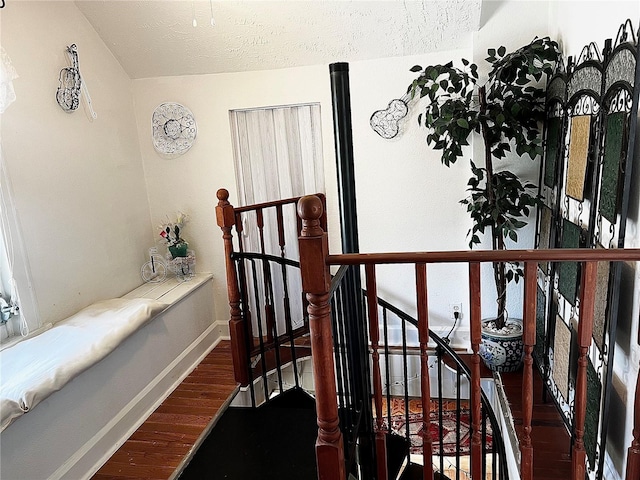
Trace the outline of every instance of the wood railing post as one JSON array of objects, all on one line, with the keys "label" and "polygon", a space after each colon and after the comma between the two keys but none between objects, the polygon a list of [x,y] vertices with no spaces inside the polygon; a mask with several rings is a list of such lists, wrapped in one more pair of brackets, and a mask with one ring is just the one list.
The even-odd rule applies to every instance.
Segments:
[{"label": "wood railing post", "polygon": [[472,351],[471,392],[471,422],[472,426],[471,449],[471,476],[474,480],[482,478],[482,449],[481,426],[481,388],[479,348],[482,340],[481,333],[482,326],[481,309],[481,293],[480,262],[469,262],[470,313],[470,330]]},{"label": "wood railing post", "polygon": [[423,480],[431,480],[434,478],[433,465],[433,439],[431,434],[430,421],[430,413],[431,401],[428,356],[429,329],[428,312],[427,272],[425,263],[419,263],[415,265],[416,277],[416,289],[418,324],[418,330],[420,349],[420,359],[421,367],[420,371],[421,379],[421,394],[423,414],[423,456],[424,460],[423,475]]},{"label": "wood railing post", "polygon": [[343,438],[339,426],[336,382],[334,368],[333,345],[330,314],[329,292],[331,279],[326,259],[328,255],[328,235],[322,230],[319,220],[323,212],[322,202],[317,196],[305,196],[298,201],[298,214],[302,219],[302,229],[299,239],[300,266],[303,290],[306,294],[309,304],[308,308],[313,367],[315,384],[318,437],[316,443],[316,456],[319,480],[345,480],[345,468]]},{"label": "wood railing post", "polygon": [[586,467],[586,451],[584,445],[584,433],[586,414],[587,375],[588,351],[591,342],[593,325],[596,283],[597,261],[588,261],[583,264],[580,293],[580,314],[578,328],[578,364],[575,397],[574,430],[574,442],[572,454],[572,480],[584,480]]},{"label": "wood railing post", "polygon": [[234,207],[228,201],[229,193],[225,188],[217,191],[218,204],[216,208],[216,217],[218,226],[222,229],[225,254],[225,260],[228,296],[230,308],[229,330],[230,334],[235,381],[246,387],[249,382],[249,371],[247,345],[246,330],[240,307],[240,292],[235,264],[231,257],[233,253],[233,246],[232,229],[235,223]]},{"label": "wood railing post", "polygon": [[531,438],[533,406],[533,361],[532,354],[536,339],[537,262],[525,262],[524,279],[524,332],[523,336],[524,352],[524,360],[522,394],[523,434],[520,444],[521,458],[521,480],[533,480],[533,448]]},{"label": "wood railing post", "polygon": [[[388,474],[386,438],[386,434],[383,427],[384,419],[384,413],[382,407],[383,400],[382,385],[379,349],[379,328],[378,307],[375,265],[371,264],[365,266],[366,280],[366,293],[369,322],[369,334],[371,345],[373,388],[373,394],[376,419],[375,440],[377,471],[377,480],[388,480]],[[386,408],[390,408],[389,404]]]},{"label": "wood railing post", "polygon": [[639,369],[637,380],[635,394],[634,418],[633,439],[631,445],[628,450],[626,477],[627,480],[633,480],[640,479],[640,371]]}]

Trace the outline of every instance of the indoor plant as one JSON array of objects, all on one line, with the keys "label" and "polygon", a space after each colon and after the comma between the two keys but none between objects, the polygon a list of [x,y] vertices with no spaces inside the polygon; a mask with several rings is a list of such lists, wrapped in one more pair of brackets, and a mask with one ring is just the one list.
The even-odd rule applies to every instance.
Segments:
[{"label": "indoor plant", "polygon": [[[421,74],[409,86],[409,95],[427,99],[425,111],[418,116],[418,122],[428,130],[427,143],[437,150],[442,150],[441,160],[447,167],[463,155],[463,147],[469,145],[469,139],[473,132],[481,134],[484,150],[484,168],[471,161],[471,177],[468,182],[469,197],[461,201],[467,208],[474,224],[469,231],[470,247],[480,243],[479,234],[489,233],[493,249],[506,249],[505,238],[517,241],[517,231],[524,226],[531,207],[540,202],[533,184],[521,182],[517,175],[503,166],[497,169],[494,160],[514,157],[506,153],[514,151],[518,159],[528,156],[533,160],[542,153],[541,126],[545,116],[543,77],[551,75],[559,55],[558,44],[547,37],[537,39],[507,55],[505,47],[489,49],[486,61],[492,66],[484,85],[478,85],[478,66],[463,59],[463,68],[454,67],[452,62],[423,68],[417,65],[410,70]],[[502,333],[511,328],[506,309],[507,284],[512,280],[518,281],[524,273],[518,264],[493,263],[493,274],[497,295],[497,316],[483,323],[483,329]],[[499,350],[489,342],[485,347],[483,356],[486,360]],[[507,364],[502,370],[518,368],[518,360],[517,365]],[[504,350],[515,350],[512,344]]]},{"label": "indoor plant", "polygon": [[160,235],[166,244],[170,254],[173,259],[180,257],[187,257],[188,243],[182,238],[181,234],[188,219],[187,215],[182,212],[178,213],[174,222],[168,221],[160,226]]}]

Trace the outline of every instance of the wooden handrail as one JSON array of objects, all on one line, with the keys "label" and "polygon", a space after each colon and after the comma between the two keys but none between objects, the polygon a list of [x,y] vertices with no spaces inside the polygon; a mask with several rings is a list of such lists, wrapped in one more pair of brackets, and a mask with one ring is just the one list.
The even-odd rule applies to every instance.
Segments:
[{"label": "wooden handrail", "polygon": [[[575,399],[574,444],[572,450],[572,480],[583,480],[585,475],[586,455],[584,444],[584,427],[586,412],[586,386],[587,354],[592,341],[597,261],[640,261],[640,249],[580,249],[407,252],[329,255],[325,234],[319,224],[322,206],[319,198],[303,197],[298,203],[298,210],[305,224],[306,234],[300,237],[301,268],[304,288],[310,301],[309,311],[316,323],[324,322],[311,336],[327,334],[325,350],[330,349],[331,339],[328,311],[324,312],[324,304],[328,295],[328,268],[332,265],[363,265],[367,274],[367,296],[371,318],[376,321],[378,315],[371,312],[377,310],[375,284],[375,264],[414,264],[416,276],[416,294],[421,362],[421,384],[423,406],[430,403],[426,348],[428,339],[425,335],[428,325],[427,265],[435,263],[469,263],[471,349],[473,353],[471,374],[471,466],[472,478],[482,478],[480,358],[481,326],[480,265],[485,262],[523,262],[525,283],[524,313],[523,432],[520,440],[521,456],[521,479],[533,480],[533,449],[531,441],[533,402],[533,350],[536,340],[537,267],[539,262],[579,262],[583,264],[580,286],[580,315],[577,338],[579,349]],[[323,393],[318,398],[318,406],[326,400],[331,408],[330,417],[322,423],[333,425],[335,404],[335,382],[332,371],[329,378],[323,376],[315,386]],[[629,451],[628,470],[637,476],[640,465],[640,432],[637,416],[633,443]],[[433,477],[430,436],[426,432],[423,443],[425,464],[423,479],[429,480]],[[380,371],[375,354],[378,348],[377,325],[371,325],[371,339],[374,352],[374,375]],[[344,472],[327,467],[326,477],[319,473],[319,478],[341,478]],[[314,349],[314,363],[325,363],[332,355],[326,350],[318,360]],[[428,415],[423,415],[424,431],[428,432]],[[337,436],[333,435],[333,448],[337,450]],[[331,363],[323,366],[322,372],[326,373]],[[322,426],[317,440],[319,446],[322,433]],[[319,412],[318,425],[322,425]],[[636,393],[636,405],[640,401]]]},{"label": "wooden handrail", "polygon": [[[271,207],[281,206],[289,204],[293,204],[297,205],[297,203],[301,197],[298,196],[285,199],[281,199],[273,201],[257,203],[255,204],[245,206],[235,207],[235,211],[239,213],[251,211],[259,209],[263,209]],[[320,194],[314,195],[322,200],[324,195]]]},{"label": "wooden handrail", "polygon": [[411,252],[347,254],[328,255],[326,259],[326,265],[357,265],[380,264],[448,263],[491,262],[518,262],[535,261],[539,262],[584,261],[640,261],[640,249],[585,249],[511,250],[482,250]]}]

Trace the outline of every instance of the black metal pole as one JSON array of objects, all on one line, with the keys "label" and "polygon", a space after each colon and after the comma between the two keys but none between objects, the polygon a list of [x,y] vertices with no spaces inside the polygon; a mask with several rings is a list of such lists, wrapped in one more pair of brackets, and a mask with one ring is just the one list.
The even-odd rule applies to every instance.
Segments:
[{"label": "black metal pole", "polygon": [[330,66],[335,144],[340,207],[340,215],[342,234],[342,245],[343,253],[359,253],[359,246],[355,184],[351,113],[349,81],[349,63],[335,63]]},{"label": "black metal pole", "polygon": [[[364,313],[360,272],[359,268],[350,268],[346,275],[346,285],[347,291],[345,308],[347,313],[348,350],[353,377],[353,393],[355,402],[361,410],[361,422],[358,435],[360,468],[364,479],[375,479],[375,461],[374,444],[372,440],[373,430],[368,342],[366,323]],[[352,132],[349,80],[349,63],[335,63],[330,65],[335,144],[338,181],[339,201],[343,253],[359,253],[359,246]]]}]

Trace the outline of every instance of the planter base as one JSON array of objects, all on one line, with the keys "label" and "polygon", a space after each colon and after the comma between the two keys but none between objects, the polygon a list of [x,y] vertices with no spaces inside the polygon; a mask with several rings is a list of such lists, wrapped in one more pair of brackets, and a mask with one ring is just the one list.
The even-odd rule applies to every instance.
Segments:
[{"label": "planter base", "polygon": [[489,325],[494,321],[492,319],[483,321],[482,326],[482,342],[480,346],[479,353],[486,366],[493,371],[502,372],[513,372],[518,370],[522,367],[522,363],[524,351],[522,335],[523,329],[521,319],[511,319],[507,320],[508,332],[497,331]]}]

